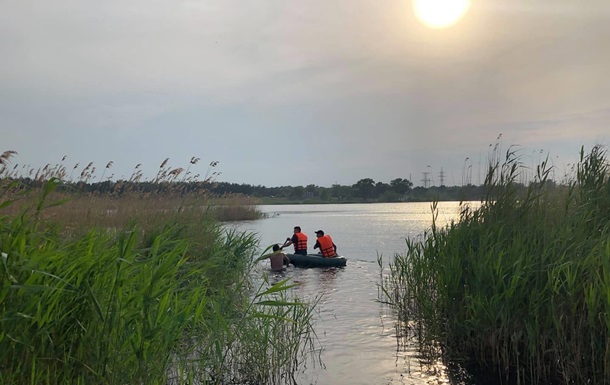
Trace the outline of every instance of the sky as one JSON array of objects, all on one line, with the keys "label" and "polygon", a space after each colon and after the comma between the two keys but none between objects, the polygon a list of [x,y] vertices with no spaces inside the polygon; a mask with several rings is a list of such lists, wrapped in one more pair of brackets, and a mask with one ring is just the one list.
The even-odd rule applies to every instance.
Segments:
[{"label": "sky", "polygon": [[558,180],[578,158],[581,147],[587,151],[597,144],[608,146],[610,139],[610,3],[606,0],[474,0],[464,17],[448,28],[430,28],[415,16],[412,1],[332,0],[287,1],[283,0],[101,0],[4,0],[0,4],[0,151],[16,151],[10,166],[25,170],[60,164],[78,171],[91,161],[97,169],[96,178],[130,179],[139,163],[145,178],[153,178],[166,158],[170,167],[189,168],[190,176],[215,174],[216,181],[268,186],[351,185],[366,177],[385,184],[396,178],[410,179],[415,185],[458,185],[481,182],[494,147],[516,150],[524,166],[533,168],[548,156]]}]

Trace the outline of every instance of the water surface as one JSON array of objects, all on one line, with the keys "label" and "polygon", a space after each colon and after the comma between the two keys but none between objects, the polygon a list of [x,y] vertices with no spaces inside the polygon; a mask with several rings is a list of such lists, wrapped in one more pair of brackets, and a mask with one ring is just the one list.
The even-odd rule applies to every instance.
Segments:
[{"label": "water surface", "polygon": [[[331,236],[338,247],[338,253],[349,259],[346,268],[302,269],[290,267],[283,273],[270,273],[267,260],[257,266],[261,274],[270,274],[272,281],[287,278],[299,283],[298,294],[306,299],[322,294],[315,322],[315,330],[323,348],[321,357],[325,367],[310,366],[299,377],[299,385],[314,384],[350,385],[357,384],[436,384],[448,382],[441,366],[437,367],[437,373],[430,373],[419,365],[415,350],[397,343],[394,326],[394,318],[389,310],[377,301],[380,272],[377,260],[380,255],[386,265],[395,254],[406,252],[406,238],[418,238],[432,226],[431,203],[384,203],[378,204],[281,205],[264,205],[259,208],[269,216],[265,219],[238,224],[238,229],[255,232],[260,240],[262,248],[275,243],[283,243],[286,238],[292,236],[292,228],[297,225],[309,236],[309,251],[313,252],[315,237],[314,231],[321,229]],[[438,206],[437,225],[444,225],[458,218],[460,207],[458,202],[440,202]]]}]

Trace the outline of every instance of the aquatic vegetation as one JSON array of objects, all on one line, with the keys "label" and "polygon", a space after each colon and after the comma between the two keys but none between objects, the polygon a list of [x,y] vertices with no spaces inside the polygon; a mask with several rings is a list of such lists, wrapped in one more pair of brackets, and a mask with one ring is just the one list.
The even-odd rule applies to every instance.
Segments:
[{"label": "aquatic vegetation", "polygon": [[101,383],[108,384],[211,384],[250,383],[287,384],[312,355],[314,339],[311,323],[312,304],[304,303],[291,294],[289,282],[253,287],[249,275],[257,242],[253,235],[224,230],[217,222],[202,214],[191,215],[193,210],[174,211],[159,221],[146,223],[148,216],[136,217],[107,227],[83,220],[74,222],[79,228],[67,234],[66,202],[56,191],[62,182],[51,177],[35,192],[37,200],[20,200],[19,186],[10,181],[4,184],[0,205],[0,355],[0,383],[13,384]]},{"label": "aquatic vegetation", "polygon": [[212,219],[220,221],[252,220],[262,218],[262,213],[257,209],[258,199],[239,194],[224,193],[220,195],[210,192],[214,179],[221,173],[211,170],[219,165],[217,161],[211,162],[201,182],[199,174],[191,175],[190,167],[198,163],[199,158],[193,157],[186,168],[168,166],[169,158],[163,161],[155,177],[150,180],[144,179],[140,163],[136,166],[129,180],[104,180],[106,171],[112,168],[114,162],[107,163],[98,182],[89,182],[98,179],[93,161],[89,162],[80,172],[80,178],[73,179],[73,172],[80,168],[77,163],[69,174],[63,160],[56,165],[47,164],[44,168],[36,170],[16,164],[10,168],[11,158],[17,155],[16,151],[5,151],[0,157],[0,192],[5,202],[14,202],[10,205],[4,204],[1,208],[5,214],[17,215],[24,207],[36,205],[46,183],[52,180],[55,186],[50,193],[48,200],[63,203],[42,211],[38,214],[60,224],[65,235],[80,235],[93,227],[111,229],[124,227],[126,223],[137,222],[141,231],[147,231],[171,221],[177,221],[189,223]]},{"label": "aquatic vegetation", "polygon": [[397,328],[403,339],[416,338],[423,354],[431,362],[442,357],[449,362],[496,372],[501,378],[519,383],[580,383],[601,384],[610,382],[610,256],[610,168],[603,149],[597,145],[588,155],[581,150],[580,162],[575,167],[575,178],[565,185],[557,185],[548,179],[552,169],[545,160],[536,168],[536,180],[525,188],[517,182],[522,166],[515,151],[510,149],[501,163],[497,157],[490,164],[485,183],[487,193],[479,209],[463,207],[459,220],[441,229],[434,225],[420,240],[407,240],[408,253],[395,256],[384,279],[380,300],[390,303],[395,309],[399,322]]}]

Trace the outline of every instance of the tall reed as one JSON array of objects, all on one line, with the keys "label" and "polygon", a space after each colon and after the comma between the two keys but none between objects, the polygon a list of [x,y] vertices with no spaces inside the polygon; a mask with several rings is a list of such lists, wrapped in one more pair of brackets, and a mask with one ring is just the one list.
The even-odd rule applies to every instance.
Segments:
[{"label": "tall reed", "polygon": [[492,370],[505,380],[528,384],[569,383],[610,384],[610,251],[610,170],[603,149],[596,145],[588,155],[582,149],[575,179],[565,186],[556,186],[548,180],[552,169],[546,159],[537,167],[534,182],[525,187],[516,182],[522,167],[515,151],[510,148],[502,162],[497,158],[490,163],[485,183],[487,194],[479,209],[463,207],[459,221],[442,228],[433,225],[421,240],[407,240],[408,253],[394,256],[383,284],[381,299],[393,304],[398,316],[400,333],[404,336],[416,336],[423,353],[431,360],[443,357],[450,361]]},{"label": "tall reed", "polygon": [[[211,161],[201,181],[200,174],[193,174],[190,169],[199,162],[200,158],[192,157],[186,168],[169,166],[169,157],[162,162],[155,177],[150,180],[145,180],[140,163],[136,166],[129,180],[119,180],[111,181],[112,174],[105,180],[106,172],[113,167],[114,162],[109,160],[98,179],[94,162],[89,162],[78,174],[79,164],[75,165],[69,174],[64,163],[66,156],[57,165],[48,164],[40,170],[16,164],[10,168],[11,159],[18,154],[11,150],[0,154],[0,192],[7,201],[15,201],[14,205],[0,207],[4,213],[15,214],[24,206],[36,204],[43,187],[49,181],[59,181],[48,199],[65,203],[54,209],[45,210],[40,214],[57,222],[61,222],[67,234],[73,233],[96,226],[108,228],[116,228],[122,226],[128,221],[138,221],[144,230],[154,227],[180,216],[186,221],[192,221],[197,217],[211,218],[221,221],[251,220],[261,218],[262,214],[258,209],[258,199],[240,194],[215,194],[210,191],[221,172],[211,171],[219,165],[218,161]],[[80,176],[74,179],[74,171]],[[10,184],[12,188],[1,188]]]},{"label": "tall reed", "polygon": [[[283,384],[296,373],[312,351],[311,306],[290,296],[290,284],[279,283],[268,288],[252,288],[249,275],[257,242],[253,235],[223,230],[217,222],[197,216],[186,222],[184,217],[171,217],[143,232],[137,220],[110,230],[94,225],[76,236],[65,238],[61,223],[42,214],[63,201],[49,201],[60,181],[52,178],[43,186],[39,200],[12,213],[0,216],[0,384],[88,384],[92,383],[115,384],[194,384],[264,383]],[[0,202],[4,206],[12,204],[7,200]]]}]

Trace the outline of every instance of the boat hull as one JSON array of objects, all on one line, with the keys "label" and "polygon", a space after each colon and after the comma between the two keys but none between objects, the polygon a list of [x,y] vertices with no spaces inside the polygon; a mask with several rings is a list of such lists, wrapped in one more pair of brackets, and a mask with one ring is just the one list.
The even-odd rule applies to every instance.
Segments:
[{"label": "boat hull", "polygon": [[306,268],[313,267],[341,267],[346,266],[347,260],[341,256],[329,258],[325,258],[318,254],[309,254],[305,255],[299,254],[287,254],[288,258],[290,259],[290,263],[297,267],[302,267]]}]

